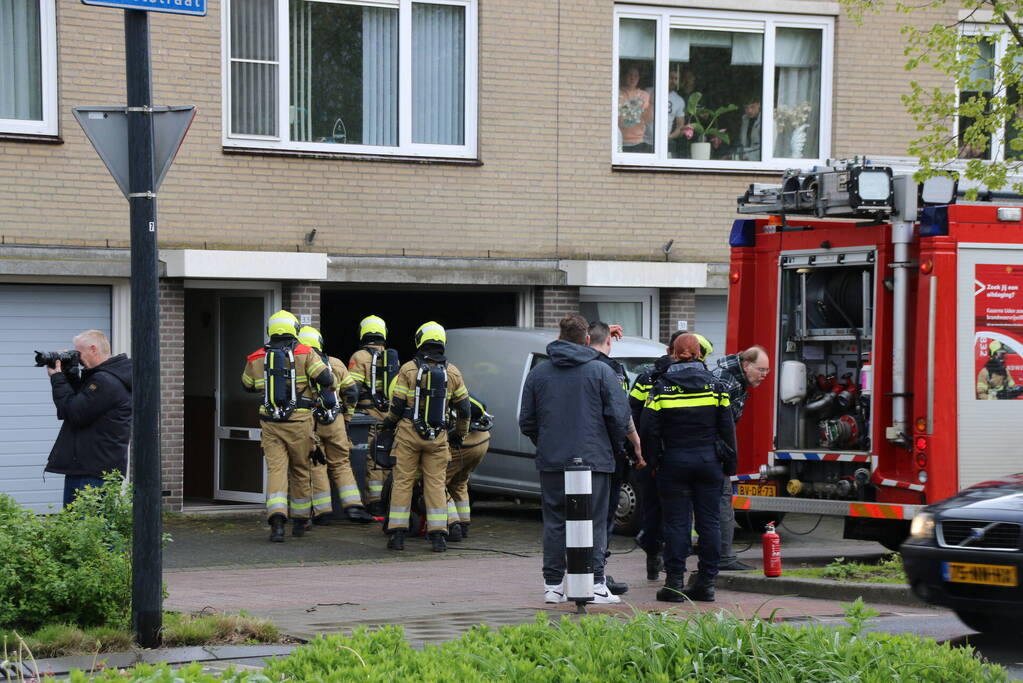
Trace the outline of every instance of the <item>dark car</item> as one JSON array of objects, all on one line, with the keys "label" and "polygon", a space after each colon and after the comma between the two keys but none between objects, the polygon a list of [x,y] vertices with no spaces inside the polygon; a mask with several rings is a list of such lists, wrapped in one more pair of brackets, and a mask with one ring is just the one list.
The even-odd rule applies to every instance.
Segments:
[{"label": "dark car", "polygon": [[983,482],[966,489],[955,496],[925,508],[913,520],[909,539],[900,548],[906,574],[913,592],[926,602],[951,608],[965,625],[980,632],[1013,635],[1023,632],[1023,588],[1019,582],[1023,570],[1023,474],[1015,474],[1000,480]]}]

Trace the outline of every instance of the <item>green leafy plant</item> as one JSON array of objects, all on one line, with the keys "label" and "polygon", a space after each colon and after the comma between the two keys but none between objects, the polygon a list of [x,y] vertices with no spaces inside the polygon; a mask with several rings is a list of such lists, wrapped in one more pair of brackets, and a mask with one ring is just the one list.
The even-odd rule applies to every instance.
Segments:
[{"label": "green leafy plant", "polygon": [[66,623],[86,627],[106,625],[127,625],[130,601],[131,502],[129,493],[122,490],[121,479],[115,476],[109,477],[103,487],[84,489],[70,507],[50,515],[36,515],[22,508],[11,497],[0,495],[0,601],[0,628],[16,628],[26,632],[45,625]]},{"label": "green leafy plant", "polygon": [[709,142],[713,143],[715,138],[726,144],[730,144],[730,137],[725,129],[718,127],[717,122],[721,115],[737,109],[737,105],[733,103],[714,109],[710,109],[701,105],[702,99],[702,93],[694,92],[689,95],[686,103],[687,123],[683,130],[683,135],[691,139],[694,135],[698,142]]}]

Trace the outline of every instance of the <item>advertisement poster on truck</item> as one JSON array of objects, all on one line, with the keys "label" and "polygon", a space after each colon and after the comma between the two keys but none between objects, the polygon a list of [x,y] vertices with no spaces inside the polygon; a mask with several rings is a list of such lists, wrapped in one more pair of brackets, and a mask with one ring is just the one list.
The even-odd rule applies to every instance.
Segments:
[{"label": "advertisement poster on truck", "polygon": [[977,264],[975,274],[975,338],[974,351],[977,400],[1009,400],[1018,398],[1023,391],[1023,301],[1023,267],[997,264]]}]

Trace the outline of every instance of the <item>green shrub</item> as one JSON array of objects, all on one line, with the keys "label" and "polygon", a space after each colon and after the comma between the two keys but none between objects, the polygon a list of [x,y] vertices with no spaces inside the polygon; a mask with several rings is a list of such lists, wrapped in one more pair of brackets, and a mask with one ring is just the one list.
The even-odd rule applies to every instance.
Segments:
[{"label": "green shrub", "polygon": [[[104,672],[93,680],[200,683],[225,680],[237,683],[367,681],[389,683],[396,681],[467,682],[504,680],[536,682],[673,681],[856,681],[864,683],[919,682],[1000,682],[1009,680],[1004,668],[977,659],[970,648],[956,648],[912,635],[863,633],[863,627],[873,613],[858,602],[848,608],[847,626],[839,629],[810,625],[800,628],[766,619],[741,620],[722,613],[701,613],[682,618],[668,614],[638,614],[628,620],[604,615],[585,617],[577,621],[566,615],[555,621],[540,613],[534,623],[491,629],[481,625],[454,641],[416,651],[406,643],[401,626],[386,626],[372,632],[360,627],[348,638],[337,635],[318,638],[287,657],[270,662],[262,672],[229,671],[220,678],[204,672],[199,664],[173,673],[169,667],[137,667],[127,672]],[[86,681],[87,677],[78,674],[72,681]]]},{"label": "green shrub", "polygon": [[27,631],[49,624],[69,623],[84,627],[128,624],[131,588],[130,560],[131,538],[131,497],[122,491],[120,478],[113,474],[101,488],[87,488],[70,507],[50,515],[36,515],[20,507],[11,497],[0,494],[0,575],[0,628],[14,628]]},{"label": "green shrub", "polygon": [[169,613],[164,616],[163,646],[170,647],[217,644],[274,643],[280,641],[280,633],[274,624],[268,620],[251,617],[243,612],[237,615],[213,614],[183,615],[179,613]]}]

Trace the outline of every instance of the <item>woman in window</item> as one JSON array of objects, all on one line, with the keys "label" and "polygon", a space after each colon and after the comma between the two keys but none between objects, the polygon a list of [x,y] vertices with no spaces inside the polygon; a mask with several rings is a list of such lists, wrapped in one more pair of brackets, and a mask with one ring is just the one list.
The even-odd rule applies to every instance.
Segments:
[{"label": "woman in window", "polygon": [[623,69],[620,78],[618,121],[622,144],[622,151],[630,153],[652,153],[652,145],[644,142],[644,136],[647,126],[652,124],[653,114],[649,93],[639,87],[640,73],[637,66],[628,66]]}]

